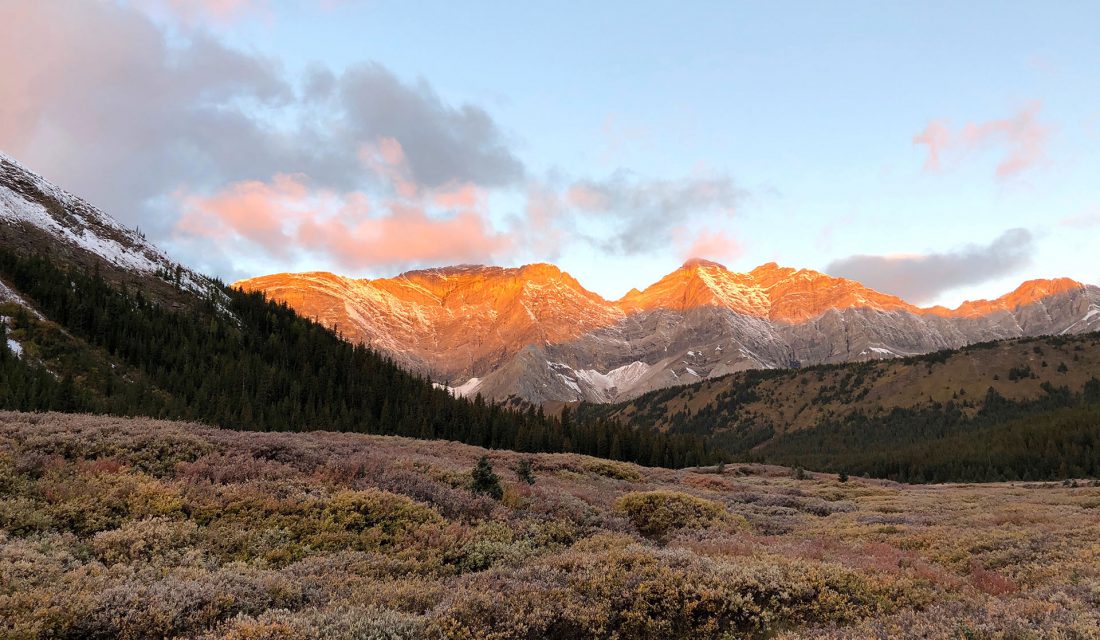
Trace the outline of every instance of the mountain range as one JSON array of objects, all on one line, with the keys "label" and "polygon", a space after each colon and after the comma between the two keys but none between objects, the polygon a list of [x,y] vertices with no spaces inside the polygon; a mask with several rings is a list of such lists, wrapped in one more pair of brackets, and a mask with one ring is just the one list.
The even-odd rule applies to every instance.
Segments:
[{"label": "mountain range", "polygon": [[1042,335],[1084,333],[1100,329],[1100,288],[1069,279],[1031,280],[999,299],[967,302],[956,308],[923,308],[848,280],[809,270],[765,264],[747,273],[734,272],[715,262],[695,258],[643,290],[632,290],[619,300],[607,301],[552,264],[535,264],[514,268],[467,265],[406,272],[394,278],[355,279],[324,272],[274,274],[236,282],[236,288],[261,292],[336,330],[352,341],[368,344],[463,396],[477,393],[496,400],[515,398],[530,402],[618,402],[654,390],[752,369],[772,369],[904,357],[993,340]]}]

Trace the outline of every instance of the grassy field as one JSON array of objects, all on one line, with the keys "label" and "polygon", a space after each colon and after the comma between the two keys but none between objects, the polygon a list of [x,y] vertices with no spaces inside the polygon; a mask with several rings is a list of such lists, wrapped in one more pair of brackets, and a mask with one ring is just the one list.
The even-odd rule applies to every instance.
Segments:
[{"label": "grassy field", "polygon": [[[1100,638],[1100,487],[1057,483],[913,486],[755,465],[727,465],[721,473],[647,468],[566,454],[524,455],[445,442],[321,432],[298,434],[230,432],[190,424],[73,415],[0,413],[0,638],[378,638]],[[472,471],[484,454],[499,478],[500,492],[485,473],[476,483]],[[532,485],[516,474],[526,460],[531,462]]]}]

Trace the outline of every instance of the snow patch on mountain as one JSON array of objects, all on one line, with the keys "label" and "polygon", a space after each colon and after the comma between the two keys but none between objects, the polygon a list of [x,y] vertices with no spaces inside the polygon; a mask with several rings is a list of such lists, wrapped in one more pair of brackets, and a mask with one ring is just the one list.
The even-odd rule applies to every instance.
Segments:
[{"label": "snow patch on mountain", "polygon": [[461,385],[453,387],[438,383],[432,383],[436,388],[445,389],[456,397],[471,397],[475,395],[482,382],[482,379],[476,377],[471,378]]},{"label": "snow patch on mountain", "polygon": [[[0,219],[13,223],[25,223],[43,230],[65,243],[96,255],[123,269],[148,274],[162,273],[174,275],[178,265],[137,231],[127,228],[85,201],[59,188],[5,154],[0,153]],[[180,286],[195,293],[204,294],[212,284],[205,278],[180,267]],[[56,203],[61,209],[52,211],[36,200],[38,195]]]},{"label": "snow patch on mountain", "polygon": [[43,319],[41,315],[23,298],[16,291],[9,287],[0,279],[0,302],[12,302],[25,308],[38,319]]},{"label": "snow patch on mountain", "polygon": [[650,368],[645,362],[636,361],[602,373],[594,369],[583,369],[574,371],[577,378],[585,383],[588,388],[601,393],[616,392],[621,393],[630,389],[643,377],[649,372]]},{"label": "snow patch on mountain", "polygon": [[1093,305],[1091,305],[1083,317],[1069,326],[1060,333],[1067,334],[1081,331],[1087,329],[1094,319],[1100,318],[1100,307]]}]

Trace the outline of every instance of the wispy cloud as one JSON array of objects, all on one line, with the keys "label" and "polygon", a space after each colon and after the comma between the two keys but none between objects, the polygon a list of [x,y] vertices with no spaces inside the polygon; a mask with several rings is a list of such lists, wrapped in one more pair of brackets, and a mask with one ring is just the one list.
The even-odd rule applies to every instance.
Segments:
[{"label": "wispy cloud", "polygon": [[1059,222],[1060,226],[1077,229],[1088,229],[1100,227],[1100,208],[1087,210],[1077,214],[1064,217]]},{"label": "wispy cloud", "polygon": [[876,290],[896,295],[912,303],[926,303],[942,293],[961,286],[977,284],[1010,274],[1029,263],[1034,253],[1033,235],[1027,229],[1010,229],[987,245],[969,245],[953,251],[892,256],[856,255],[834,261],[825,267],[825,271],[832,275],[856,280]]},{"label": "wispy cloud", "polygon": [[647,179],[629,172],[620,171],[603,180],[584,179],[573,183],[566,192],[565,200],[574,210],[611,222],[613,229],[607,236],[597,241],[602,249],[623,254],[636,254],[668,243],[674,230],[687,224],[731,218],[746,194],[726,176],[694,176],[677,179]]},{"label": "wispy cloud", "polygon": [[1011,178],[1029,170],[1044,159],[1052,128],[1039,122],[1038,117],[1043,104],[1037,100],[1027,105],[1015,114],[1007,118],[975,123],[968,123],[955,131],[946,120],[935,120],[929,123],[924,130],[913,136],[913,144],[927,146],[927,155],[924,165],[925,171],[938,171],[943,169],[947,158],[960,158],[976,151],[992,149],[997,150],[1000,155],[994,174],[999,178]]}]

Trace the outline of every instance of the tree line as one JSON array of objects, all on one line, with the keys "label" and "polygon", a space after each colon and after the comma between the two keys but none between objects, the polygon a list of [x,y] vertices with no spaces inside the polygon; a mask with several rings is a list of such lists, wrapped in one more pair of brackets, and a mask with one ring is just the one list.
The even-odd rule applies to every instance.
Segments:
[{"label": "tree line", "polygon": [[812,428],[783,434],[754,452],[742,452],[752,459],[821,470],[892,479],[907,482],[986,481],[1023,481],[1091,477],[1100,477],[1100,381],[1093,376],[1079,393],[1044,382],[1041,397],[1031,400],[1011,401],[990,387],[976,412],[965,411],[955,402],[937,403],[919,408],[897,408],[885,415],[857,414]]}]

